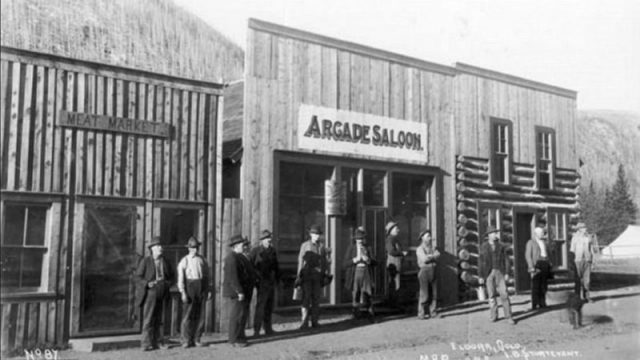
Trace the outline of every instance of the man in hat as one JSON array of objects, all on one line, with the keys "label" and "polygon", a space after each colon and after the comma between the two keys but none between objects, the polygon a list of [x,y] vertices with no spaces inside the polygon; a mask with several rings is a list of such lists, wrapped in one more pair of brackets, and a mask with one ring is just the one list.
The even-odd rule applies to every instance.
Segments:
[{"label": "man in hat", "polygon": [[547,237],[542,227],[535,227],[533,233],[533,238],[528,241],[525,248],[525,257],[531,278],[531,297],[532,311],[538,307],[542,308],[546,307],[546,298],[547,284],[548,280],[551,276],[551,264],[549,260],[549,248],[547,242]]},{"label": "man in hat", "polygon": [[592,302],[590,295],[590,274],[593,260],[595,253],[595,247],[591,236],[587,233],[586,224],[582,222],[577,224],[576,233],[572,236],[570,250],[574,254],[574,258],[576,269],[576,277],[575,292],[584,300]]},{"label": "man in hat", "polygon": [[204,257],[198,254],[200,244],[196,238],[192,236],[187,241],[188,254],[181,259],[177,266],[178,280],[178,289],[181,295],[181,299],[183,303],[183,317],[181,325],[182,347],[203,346],[201,339],[204,328],[204,318],[202,315],[202,310],[205,299],[210,299],[211,295],[209,283],[209,270],[208,265]]},{"label": "man in hat", "polygon": [[358,227],[355,231],[353,236],[354,242],[350,243],[344,256],[343,267],[346,270],[345,275],[345,288],[352,293],[352,309],[354,318],[358,318],[361,312],[360,305],[367,311],[370,321],[374,321],[374,316],[373,303],[371,299],[373,292],[373,278],[374,280],[373,268],[376,264],[376,260],[373,257],[373,253],[370,247],[366,245],[366,232],[362,227]]},{"label": "man in hat", "polygon": [[254,317],[254,335],[258,336],[263,325],[266,335],[274,334],[271,319],[274,303],[276,285],[280,278],[280,274],[279,265],[276,252],[272,244],[272,233],[268,230],[263,230],[260,237],[258,244],[250,250],[249,258],[258,276],[257,295],[257,299]]},{"label": "man in hat", "polygon": [[479,263],[479,268],[480,284],[486,284],[486,288],[489,300],[490,308],[490,318],[494,323],[498,318],[498,310],[496,296],[500,297],[505,316],[511,324],[515,324],[515,320],[512,317],[509,298],[507,290],[506,282],[509,278],[508,272],[509,266],[509,259],[506,253],[506,247],[501,244],[500,239],[500,231],[494,227],[490,226],[484,236],[489,239],[480,246]]},{"label": "man in hat", "polygon": [[386,235],[385,242],[385,246],[387,254],[388,287],[387,292],[389,305],[393,306],[397,306],[397,293],[400,288],[400,282],[401,266],[403,257],[407,255],[408,251],[403,251],[398,238],[400,231],[398,223],[394,221],[391,221],[386,224],[385,229]]},{"label": "man in hat", "polygon": [[160,237],[154,237],[148,247],[152,255],[144,257],[138,264],[134,277],[136,284],[136,289],[135,294],[137,307],[142,307],[142,331],[141,346],[143,351],[149,351],[159,347],[163,349],[167,348],[161,337],[162,317],[164,306],[164,302],[169,296],[169,289],[174,278],[174,273],[171,267],[167,261],[162,255],[163,249],[161,244]]},{"label": "man in hat", "polygon": [[302,287],[302,305],[301,310],[302,320],[300,328],[305,330],[309,325],[309,318],[311,318],[311,326],[315,327],[319,326],[319,302],[322,292],[323,282],[328,270],[328,251],[319,240],[322,231],[319,225],[312,225],[309,229],[309,240],[302,243],[299,254],[298,261],[298,281]]},{"label": "man in hat", "polygon": [[433,244],[430,229],[422,231],[419,237],[421,243],[416,250],[417,263],[419,267],[418,278],[419,286],[418,319],[426,319],[430,317],[436,317],[437,295],[436,268],[437,260],[440,256],[440,252]]},{"label": "man in hat", "polygon": [[230,239],[229,244],[232,251],[225,257],[224,264],[223,296],[229,298],[229,337],[228,342],[235,347],[247,347],[247,341],[244,331],[246,323],[246,312],[248,308],[247,299],[247,294],[253,290],[254,283],[251,278],[250,273],[251,270],[247,268],[247,264],[250,264],[243,254],[243,248],[248,241],[240,235],[235,235]]}]

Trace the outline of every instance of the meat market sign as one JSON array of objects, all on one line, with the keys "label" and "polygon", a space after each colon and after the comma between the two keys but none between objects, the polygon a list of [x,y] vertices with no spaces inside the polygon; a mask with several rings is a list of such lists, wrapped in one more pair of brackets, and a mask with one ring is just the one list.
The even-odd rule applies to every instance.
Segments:
[{"label": "meat market sign", "polygon": [[58,126],[91,130],[97,130],[126,133],[156,137],[169,138],[171,128],[170,124],[158,122],[148,121],[104,115],[100,115],[72,112],[61,110],[58,125]]},{"label": "meat market sign", "polygon": [[427,161],[427,125],[422,123],[330,108],[301,104],[299,109],[298,128],[298,147],[302,149],[316,150],[390,158],[401,160]]}]

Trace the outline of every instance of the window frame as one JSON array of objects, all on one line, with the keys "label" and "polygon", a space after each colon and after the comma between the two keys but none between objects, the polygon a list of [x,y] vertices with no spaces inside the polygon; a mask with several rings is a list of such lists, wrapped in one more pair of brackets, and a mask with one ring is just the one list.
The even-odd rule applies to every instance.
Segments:
[{"label": "window frame", "polygon": [[[24,231],[21,245],[5,245],[0,241],[0,248],[38,249],[42,249],[42,262],[40,274],[40,286],[12,286],[2,287],[2,291],[8,293],[17,293],[21,294],[28,293],[42,293],[49,292],[50,283],[49,274],[52,266],[51,262],[52,244],[53,231],[52,227],[53,223],[53,208],[56,203],[56,201],[50,197],[34,197],[12,196],[3,192],[0,204],[1,213],[0,220],[0,232],[4,238],[5,233],[7,206],[40,207],[46,208],[45,213],[43,245],[27,245],[25,241],[26,231]],[[28,212],[25,212],[25,218],[28,218]]]},{"label": "window frame", "polygon": [[[550,127],[536,125],[535,128],[535,135],[534,142],[536,158],[535,159],[535,177],[534,182],[536,190],[555,190],[556,158],[556,130]],[[540,135],[548,135],[548,158],[543,158],[544,152],[538,141]],[[549,173],[549,187],[542,187],[541,175],[544,173]],[[547,162],[547,169],[542,170],[541,162],[543,161]]]},{"label": "window frame", "polygon": [[[510,185],[512,182],[513,156],[513,123],[511,120],[493,117],[490,118],[489,155],[489,185],[491,186],[497,184]],[[498,180],[495,172],[497,164],[496,159],[499,156],[506,158],[506,160],[501,159],[504,163],[504,180]],[[505,141],[506,141],[504,153],[498,151],[500,147],[500,137],[496,138],[496,128],[505,126]]]},{"label": "window frame", "polygon": [[[548,208],[546,216],[546,228],[548,236],[551,237],[552,228],[551,227],[552,223],[556,225],[556,232],[550,241],[548,238],[548,243],[553,245],[553,251],[561,250],[560,258],[563,262],[560,264],[553,264],[555,268],[566,270],[569,264],[568,257],[570,234],[569,222],[570,220],[570,212],[568,209],[560,208]],[[557,235],[558,231],[558,219],[563,218],[563,239],[559,239]],[[553,222],[554,216],[558,216]]]}]

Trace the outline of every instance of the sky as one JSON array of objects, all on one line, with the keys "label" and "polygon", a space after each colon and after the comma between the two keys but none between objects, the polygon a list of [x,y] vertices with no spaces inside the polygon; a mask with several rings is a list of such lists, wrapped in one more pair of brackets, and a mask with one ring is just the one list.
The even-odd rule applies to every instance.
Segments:
[{"label": "sky", "polygon": [[247,22],[250,17],[417,58],[445,65],[461,62],[578,91],[578,110],[607,109],[640,112],[640,0],[401,0],[173,0],[180,6],[197,15],[244,49],[246,45]]}]

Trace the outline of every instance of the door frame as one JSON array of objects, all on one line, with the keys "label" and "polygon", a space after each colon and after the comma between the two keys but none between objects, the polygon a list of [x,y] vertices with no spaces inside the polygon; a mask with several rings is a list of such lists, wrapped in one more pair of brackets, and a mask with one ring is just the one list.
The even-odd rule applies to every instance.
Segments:
[{"label": "door frame", "polygon": [[538,208],[527,206],[513,206],[513,222],[512,226],[513,230],[513,248],[514,270],[514,286],[516,293],[528,292],[530,289],[523,289],[519,281],[519,272],[518,268],[519,262],[517,254],[521,252],[524,254],[526,250],[526,240],[523,242],[519,241],[518,226],[518,216],[524,214],[531,215],[532,217],[530,225],[530,233],[533,233],[533,230],[537,224],[537,218]]},{"label": "door frame", "polygon": [[73,217],[72,254],[70,308],[70,338],[87,337],[99,335],[118,335],[139,333],[141,325],[138,321],[138,329],[92,330],[82,330],[80,324],[81,324],[82,302],[82,282],[84,275],[84,269],[86,245],[84,242],[84,214],[86,205],[123,206],[136,207],[137,216],[135,234],[135,248],[138,255],[145,256],[144,247],[144,212],[145,210],[144,201],[131,199],[97,198],[96,197],[79,197],[72,207]]}]

